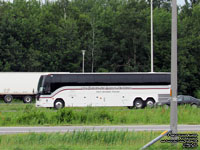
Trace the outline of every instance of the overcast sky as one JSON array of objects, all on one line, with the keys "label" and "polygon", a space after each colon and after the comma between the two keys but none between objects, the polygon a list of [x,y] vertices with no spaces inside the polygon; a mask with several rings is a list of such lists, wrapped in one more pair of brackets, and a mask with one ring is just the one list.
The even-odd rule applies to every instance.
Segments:
[{"label": "overcast sky", "polygon": [[177,4],[180,5],[184,5],[185,3],[185,1],[183,0],[177,0]]}]

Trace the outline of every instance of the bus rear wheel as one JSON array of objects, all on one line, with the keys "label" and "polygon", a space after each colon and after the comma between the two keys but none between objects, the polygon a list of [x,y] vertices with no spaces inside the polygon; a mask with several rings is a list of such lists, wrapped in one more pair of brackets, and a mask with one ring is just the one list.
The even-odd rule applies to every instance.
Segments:
[{"label": "bus rear wheel", "polygon": [[64,107],[64,101],[61,99],[59,99],[55,101],[54,104],[54,108],[56,109],[60,109]]},{"label": "bus rear wheel", "polygon": [[146,101],[146,106],[149,108],[153,108],[155,103],[154,99],[152,98],[148,98]]},{"label": "bus rear wheel", "polygon": [[135,98],[134,105],[136,109],[139,109],[144,108],[144,103],[142,99],[141,98],[137,98],[136,100]]}]

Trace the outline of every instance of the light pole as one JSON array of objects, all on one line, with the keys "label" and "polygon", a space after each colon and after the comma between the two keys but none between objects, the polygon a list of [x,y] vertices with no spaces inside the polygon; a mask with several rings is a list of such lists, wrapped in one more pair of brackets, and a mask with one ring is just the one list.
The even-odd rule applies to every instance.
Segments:
[{"label": "light pole", "polygon": [[153,0],[151,0],[151,72],[153,72]]},{"label": "light pole", "polygon": [[85,51],[87,50],[82,50],[81,49],[83,58],[82,61],[82,73],[84,73],[84,61]]}]

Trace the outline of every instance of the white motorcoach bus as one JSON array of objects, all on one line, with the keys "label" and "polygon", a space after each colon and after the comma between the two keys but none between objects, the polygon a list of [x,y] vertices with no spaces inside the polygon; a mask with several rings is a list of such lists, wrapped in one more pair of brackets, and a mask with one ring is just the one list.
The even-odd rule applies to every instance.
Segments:
[{"label": "white motorcoach bus", "polygon": [[143,108],[146,106],[153,107],[155,103],[162,101],[166,101],[170,96],[170,73],[69,73],[67,74],[56,74],[42,75],[39,80],[38,85],[38,91],[36,103],[36,107],[54,107],[57,109],[64,107],[74,107],[97,106],[127,106],[130,108],[134,107],[137,108]]}]

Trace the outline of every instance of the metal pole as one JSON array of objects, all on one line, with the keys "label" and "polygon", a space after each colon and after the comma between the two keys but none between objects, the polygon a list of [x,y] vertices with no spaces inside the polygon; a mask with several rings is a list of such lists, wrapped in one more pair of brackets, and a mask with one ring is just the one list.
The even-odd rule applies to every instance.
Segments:
[{"label": "metal pole", "polygon": [[153,0],[151,0],[151,72],[153,72]]},{"label": "metal pole", "polygon": [[162,132],[159,136],[154,139],[141,148],[140,150],[143,150],[155,143],[159,140],[170,132],[171,132],[171,130],[167,130],[163,132]]},{"label": "metal pole", "polygon": [[82,50],[83,59],[81,60],[83,61],[82,64],[82,73],[84,73],[84,61],[85,51],[87,50]]},{"label": "metal pole", "polygon": [[176,134],[177,132],[177,119],[178,121],[177,112],[177,2],[176,0],[172,0],[172,27],[171,34],[172,32],[171,47],[171,86],[172,94],[170,115],[170,129],[171,129],[173,134]]}]

